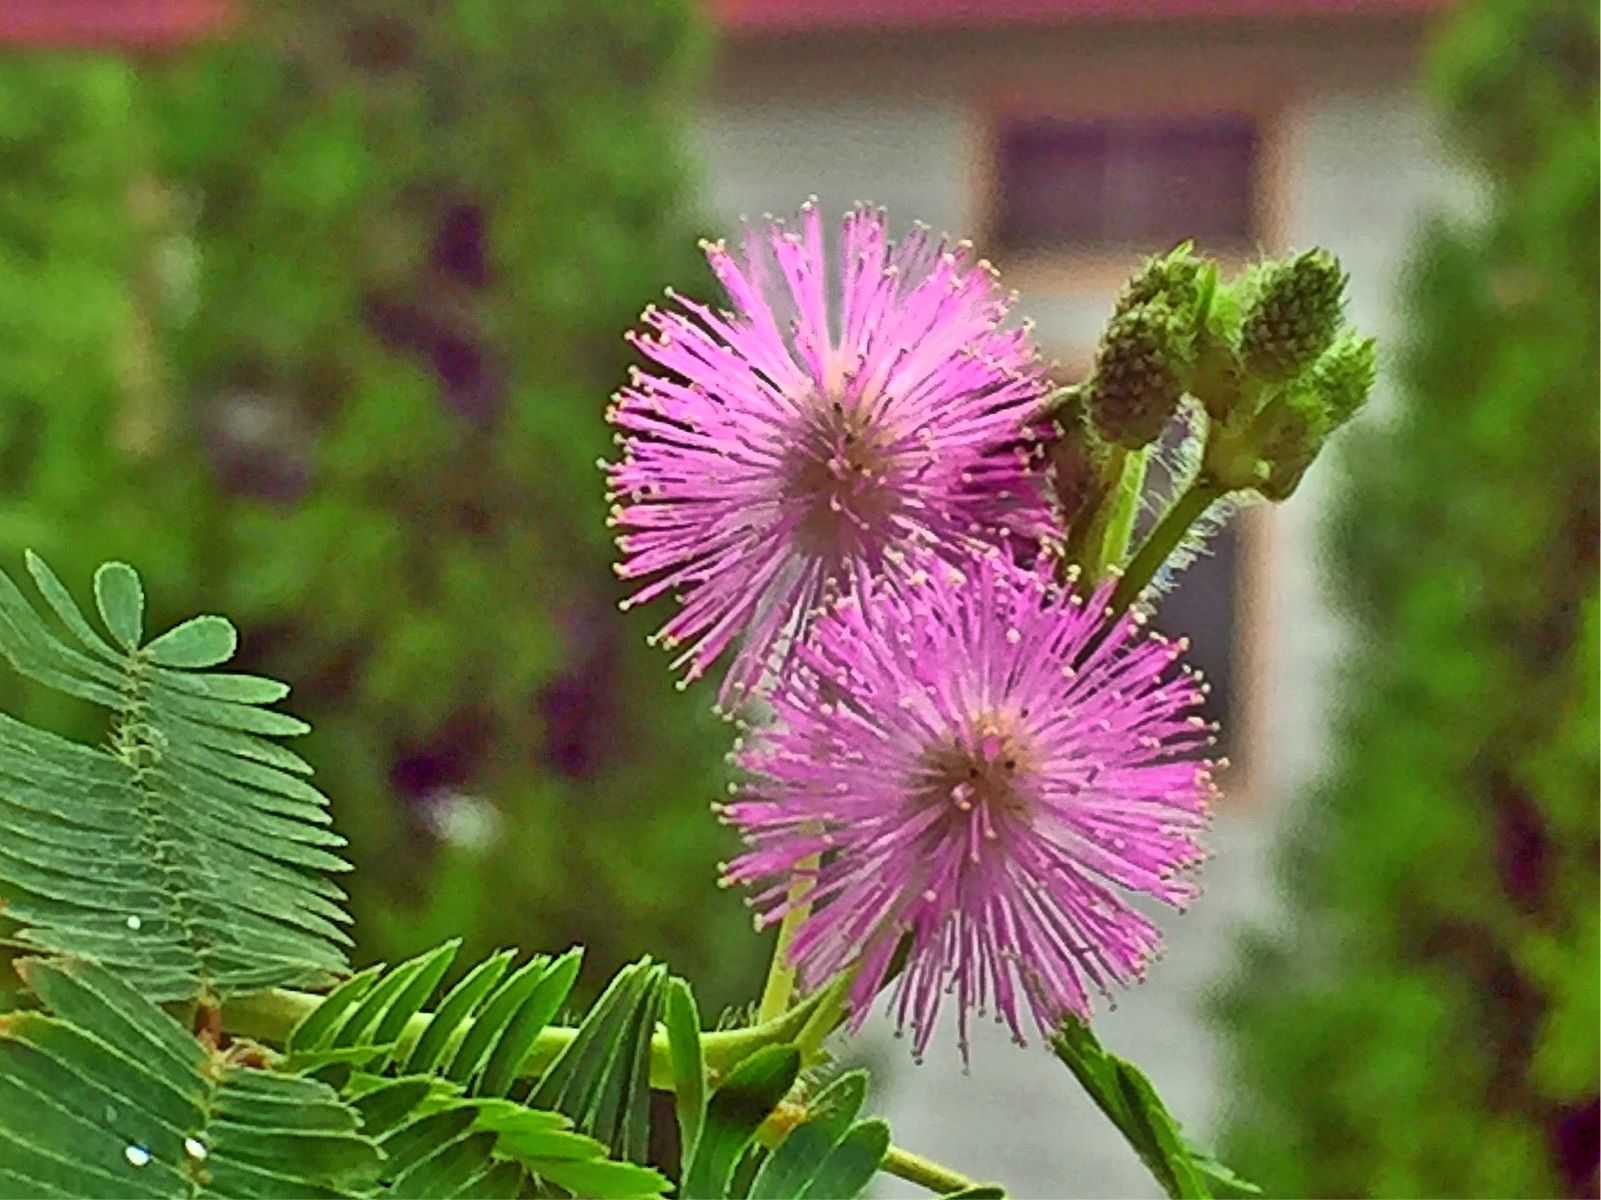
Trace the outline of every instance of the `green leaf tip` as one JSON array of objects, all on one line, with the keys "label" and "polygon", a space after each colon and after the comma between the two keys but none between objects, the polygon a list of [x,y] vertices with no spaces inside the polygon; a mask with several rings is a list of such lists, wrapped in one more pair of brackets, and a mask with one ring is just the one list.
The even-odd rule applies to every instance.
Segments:
[{"label": "green leaf tip", "polygon": [[94,591],[98,610],[109,632],[124,649],[131,651],[137,649],[142,639],[144,606],[144,592],[138,575],[131,566],[120,562],[106,562],[95,572]]},{"label": "green leaf tip", "polygon": [[237,648],[238,636],[236,629],[226,618],[214,615],[201,615],[184,622],[158,637],[146,647],[146,652],[157,665],[181,669],[197,669],[219,665],[232,658]]}]

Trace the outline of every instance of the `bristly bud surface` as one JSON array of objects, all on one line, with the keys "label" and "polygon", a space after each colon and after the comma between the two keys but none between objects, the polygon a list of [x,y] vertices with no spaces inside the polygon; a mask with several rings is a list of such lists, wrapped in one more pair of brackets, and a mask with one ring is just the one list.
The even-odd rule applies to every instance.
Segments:
[{"label": "bristly bud surface", "polygon": [[1099,348],[1095,376],[1089,387],[1089,409],[1095,428],[1108,440],[1127,449],[1137,449],[1155,441],[1174,414],[1184,394],[1191,349],[1190,324],[1163,299],[1158,298],[1134,306],[1113,316]]},{"label": "bristly bud surface", "polygon": [[1264,263],[1252,282],[1253,294],[1241,329],[1241,352],[1246,370],[1265,380],[1288,380],[1301,372],[1329,347],[1342,321],[1347,278],[1335,256],[1323,249],[1313,249],[1289,260]]},{"label": "bristly bud surface", "polygon": [[1377,360],[1375,339],[1361,336],[1348,327],[1314,364],[1310,373],[1309,383],[1333,426],[1341,425],[1353,418],[1369,397],[1376,378]]},{"label": "bristly bud surface", "polygon": [[1114,311],[1119,314],[1158,299],[1164,300],[1176,313],[1193,315],[1203,294],[1203,277],[1207,264],[1193,254],[1193,243],[1187,241],[1180,244],[1165,256],[1147,258],[1136,273],[1126,283]]}]

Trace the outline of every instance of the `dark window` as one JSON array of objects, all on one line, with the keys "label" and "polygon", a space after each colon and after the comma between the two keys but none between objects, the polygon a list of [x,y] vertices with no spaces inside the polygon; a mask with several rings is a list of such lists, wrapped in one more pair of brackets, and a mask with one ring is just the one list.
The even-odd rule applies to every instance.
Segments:
[{"label": "dark window", "polygon": [[1254,245],[1255,173],[1260,134],[1253,118],[1235,115],[1075,120],[1044,116],[1009,119],[1000,130],[997,159],[999,211],[994,235],[1000,252],[1029,253],[1094,250],[1157,251],[1189,237],[1208,251],[1248,250]]},{"label": "dark window", "polygon": [[[1221,726],[1215,751],[1247,769],[1241,723],[1251,702],[1242,694],[1248,684],[1236,669],[1242,633],[1248,637],[1252,631],[1244,622],[1242,582],[1248,551],[1240,512],[1221,516],[1214,510],[1203,525],[1209,534],[1200,541],[1190,563],[1167,580],[1168,587],[1157,603],[1153,625],[1168,637],[1187,636],[1191,642],[1184,661],[1203,673],[1210,689],[1203,705],[1203,716]],[[1172,495],[1180,485],[1174,474],[1187,477],[1187,455],[1180,450],[1187,434],[1182,422],[1175,421],[1167,430],[1152,461],[1149,483],[1158,494]],[[1155,505],[1138,520],[1138,538],[1143,538],[1158,517]]]},{"label": "dark window", "polygon": [[1242,757],[1239,725],[1243,710],[1235,668],[1235,656],[1239,638],[1239,583],[1241,552],[1238,519],[1236,515],[1207,541],[1205,550],[1177,577],[1171,591],[1159,602],[1154,625],[1169,636],[1188,635],[1191,644],[1184,661],[1203,673],[1211,689],[1202,708],[1205,718],[1221,725],[1217,752],[1238,763]]}]

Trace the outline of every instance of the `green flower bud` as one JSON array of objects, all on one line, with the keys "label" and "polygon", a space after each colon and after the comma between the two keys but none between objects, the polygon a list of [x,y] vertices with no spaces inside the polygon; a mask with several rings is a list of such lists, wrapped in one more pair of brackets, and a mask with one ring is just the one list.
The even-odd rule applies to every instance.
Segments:
[{"label": "green flower bud", "polygon": [[1339,426],[1350,420],[1368,399],[1376,377],[1376,339],[1359,336],[1354,330],[1347,328],[1313,365],[1308,382],[1314,394],[1322,405],[1332,425]]},{"label": "green flower bud", "polygon": [[1194,313],[1202,292],[1202,273],[1207,264],[1193,254],[1193,242],[1182,242],[1165,256],[1146,258],[1136,273],[1128,280],[1117,302],[1114,312],[1119,314],[1161,298],[1177,313]]},{"label": "green flower bud", "polygon": [[1273,425],[1260,450],[1267,469],[1267,477],[1257,485],[1257,491],[1267,500],[1279,502],[1289,498],[1320,451],[1333,426],[1320,399],[1311,390],[1297,390],[1283,399],[1274,418]]},{"label": "green flower bud", "polygon": [[1090,416],[1097,431],[1108,440],[1128,449],[1137,449],[1155,440],[1174,414],[1184,394],[1191,347],[1188,325],[1165,301],[1157,298],[1114,315],[1103,336],[1088,394]]},{"label": "green flower bud", "polygon": [[1265,263],[1252,280],[1252,300],[1245,314],[1241,335],[1241,351],[1245,367],[1253,374],[1268,381],[1290,379],[1311,364],[1331,343],[1343,317],[1346,277],[1336,258],[1326,250],[1314,249],[1291,260]]}]

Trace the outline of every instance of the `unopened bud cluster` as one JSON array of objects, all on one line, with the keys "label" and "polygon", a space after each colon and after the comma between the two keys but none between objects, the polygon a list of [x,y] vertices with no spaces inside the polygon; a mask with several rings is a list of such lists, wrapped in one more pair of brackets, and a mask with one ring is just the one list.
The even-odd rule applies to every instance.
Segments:
[{"label": "unopened bud cluster", "polygon": [[1319,249],[1260,264],[1232,283],[1219,282],[1217,263],[1198,257],[1187,242],[1164,256],[1147,260],[1125,286],[1099,345],[1092,377],[1071,390],[1072,403],[1057,406],[1059,441],[1052,451],[1059,499],[1073,526],[1082,527],[1116,481],[1095,472],[1118,470],[1120,461],[1112,451],[1135,452],[1156,442],[1177,416],[1190,423],[1205,445],[1200,471],[1217,494],[1249,490],[1273,501],[1289,497],[1333,430],[1353,417],[1372,391],[1376,367],[1374,343],[1345,324],[1346,274],[1332,253]]}]

